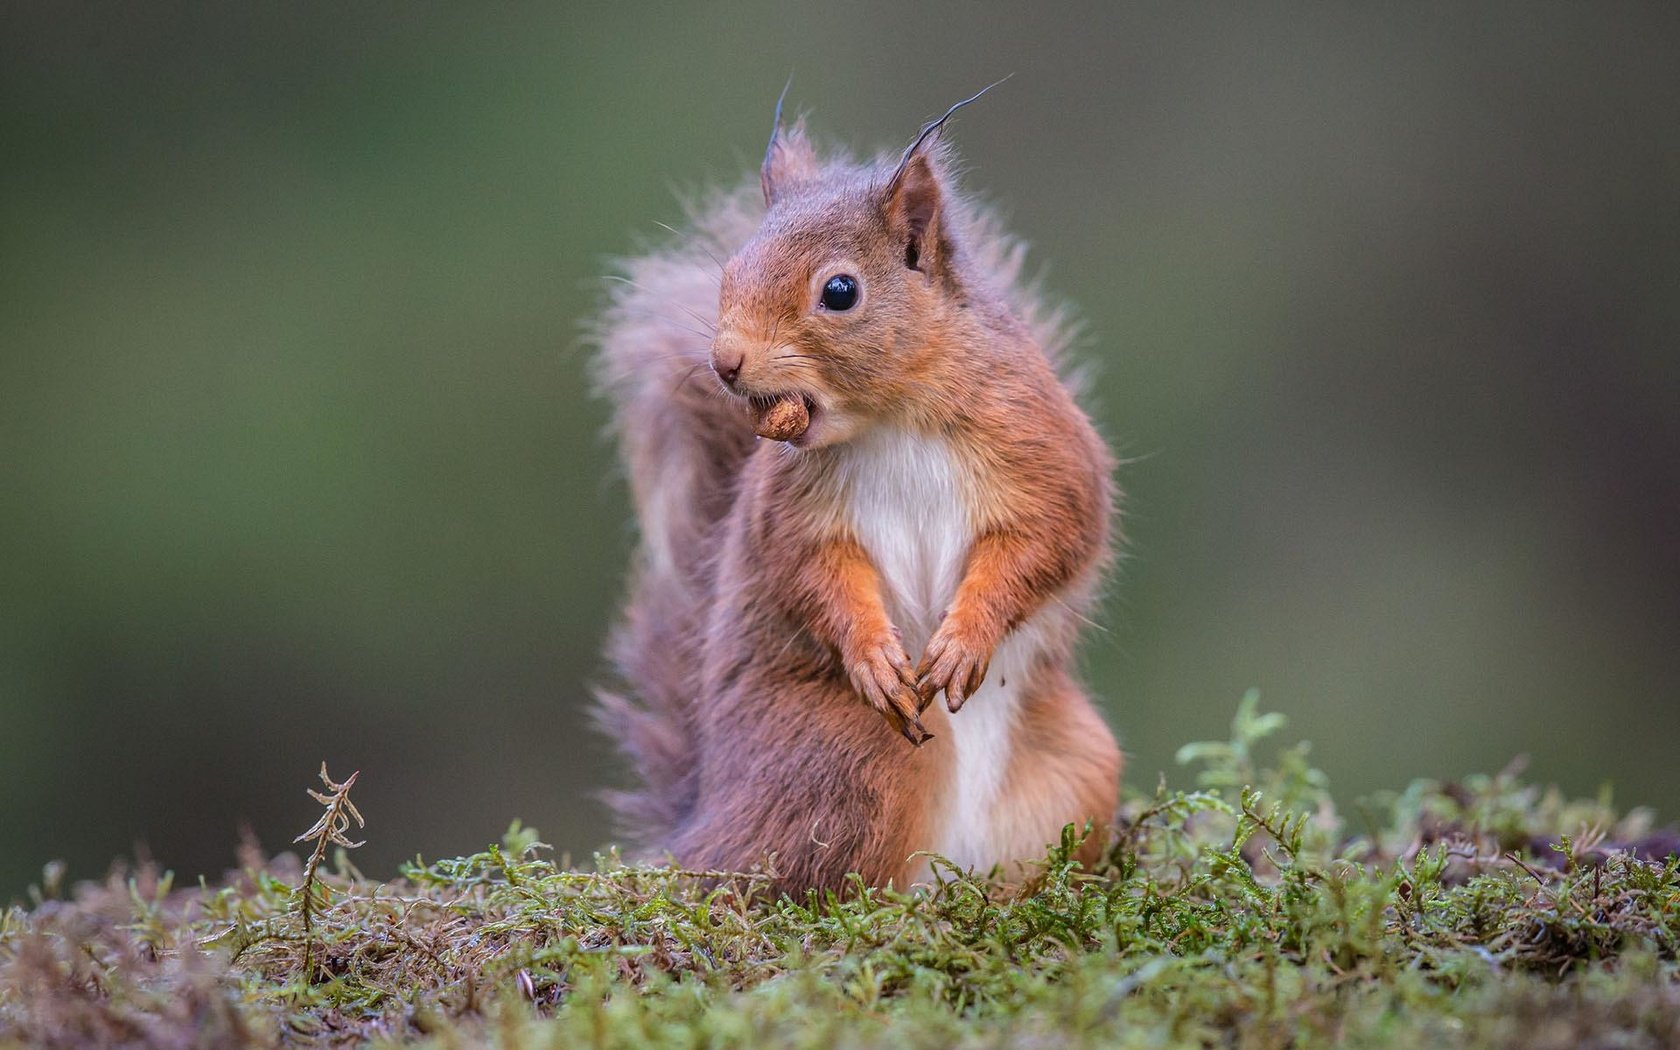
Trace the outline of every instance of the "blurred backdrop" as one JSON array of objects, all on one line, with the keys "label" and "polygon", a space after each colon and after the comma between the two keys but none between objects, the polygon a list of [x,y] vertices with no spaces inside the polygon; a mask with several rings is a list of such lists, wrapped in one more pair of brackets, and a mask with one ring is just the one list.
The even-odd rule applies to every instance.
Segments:
[{"label": "blurred backdrop", "polygon": [[1397,13],[1292,8],[875,3],[674,6],[546,4],[465,13],[431,5],[5,5],[0,42],[0,902],[19,893],[54,856],[85,878],[139,845],[187,877],[226,866],[243,822],[272,849],[311,823],[314,770],[361,771],[365,871],[389,875],[400,858],[474,850],[519,816],[578,857],[611,839],[594,792],[622,772],[582,715],[632,542],[626,497],[577,339],[610,261],[680,221],[679,194],[752,171],[784,79],[821,138],[866,150],[903,145],[923,120],[1005,72],[1017,75],[953,123],[970,187],[999,204],[1088,327],[1099,422],[1123,454],[1129,549],[1084,660],[1130,756],[1129,783],[1151,787],[1181,742],[1221,735],[1245,688],[1288,715],[1343,798],[1531,758],[1531,776],[1680,816],[1680,60],[1680,8],[1449,5]]}]

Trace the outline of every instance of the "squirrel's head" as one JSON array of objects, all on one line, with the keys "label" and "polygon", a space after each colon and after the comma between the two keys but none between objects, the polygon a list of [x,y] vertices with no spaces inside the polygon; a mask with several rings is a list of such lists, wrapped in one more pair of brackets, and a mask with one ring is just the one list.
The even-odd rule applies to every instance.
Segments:
[{"label": "squirrel's head", "polygon": [[723,267],[718,320],[710,358],[713,370],[731,393],[753,400],[761,409],[779,398],[802,397],[811,423],[793,444],[814,447],[839,443],[938,389],[924,382],[940,353],[941,336],[965,295],[960,273],[947,154],[937,135],[952,111],[927,127],[897,161],[861,166],[820,161],[800,126],[781,129],[779,117],[760,174],[767,210],[759,230]]}]

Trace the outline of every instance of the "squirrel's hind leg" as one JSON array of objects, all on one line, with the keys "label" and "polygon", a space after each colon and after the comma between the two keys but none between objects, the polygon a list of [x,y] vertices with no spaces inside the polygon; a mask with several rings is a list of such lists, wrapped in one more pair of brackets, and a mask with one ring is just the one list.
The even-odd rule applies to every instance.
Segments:
[{"label": "squirrel's hind leg", "polygon": [[708,713],[727,725],[728,748],[703,749],[705,765],[694,812],[670,845],[672,854],[685,866],[742,871],[772,856],[777,878],[772,890],[798,896],[808,889],[847,891],[854,871],[870,886],[906,886],[914,864],[910,856],[929,841],[930,810],[949,778],[949,754],[938,739],[918,749],[890,727],[844,681],[827,674],[804,679],[756,668],[737,681]]}]

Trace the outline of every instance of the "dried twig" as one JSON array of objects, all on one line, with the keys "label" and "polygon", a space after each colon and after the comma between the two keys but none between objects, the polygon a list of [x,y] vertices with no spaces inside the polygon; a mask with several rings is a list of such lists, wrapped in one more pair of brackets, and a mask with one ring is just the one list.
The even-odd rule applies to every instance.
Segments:
[{"label": "dried twig", "polygon": [[366,826],[363,818],[348,795],[359,775],[359,771],[353,772],[342,784],[331,780],[324,761],[318,774],[329,791],[324,793],[309,789],[308,794],[325,807],[325,811],[311,828],[294,839],[294,843],[313,839],[315,846],[308,863],[300,893],[300,903],[304,940],[304,976],[306,982],[313,979],[312,929],[313,907],[317,871],[329,843],[353,850],[365,843],[350,841],[346,835],[352,818],[358,828]]}]

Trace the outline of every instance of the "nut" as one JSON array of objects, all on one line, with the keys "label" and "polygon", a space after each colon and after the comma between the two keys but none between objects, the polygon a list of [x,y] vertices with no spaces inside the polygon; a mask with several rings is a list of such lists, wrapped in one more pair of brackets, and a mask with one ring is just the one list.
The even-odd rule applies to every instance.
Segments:
[{"label": "nut", "polygon": [[764,438],[781,441],[791,441],[803,435],[809,427],[810,417],[803,398],[796,395],[789,395],[777,399],[760,411],[755,428],[756,435]]}]

